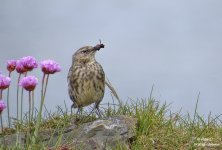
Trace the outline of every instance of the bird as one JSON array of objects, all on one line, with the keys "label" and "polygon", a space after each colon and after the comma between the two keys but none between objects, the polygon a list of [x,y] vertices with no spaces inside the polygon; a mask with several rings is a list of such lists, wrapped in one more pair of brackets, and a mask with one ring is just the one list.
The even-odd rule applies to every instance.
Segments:
[{"label": "bird", "polygon": [[83,107],[90,105],[94,103],[94,107],[97,111],[97,115],[101,118],[101,113],[99,109],[99,105],[102,100],[104,96],[105,86],[105,73],[101,65],[96,61],[95,56],[96,52],[105,47],[105,45],[101,43],[101,40],[100,43],[95,46],[86,46],[82,47],[75,52],[72,56],[72,63],[68,73],[67,79],[68,83],[68,90],[69,96],[73,103],[71,106],[71,115],[72,113],[72,109],[74,108],[78,108],[77,113],[78,114]]}]

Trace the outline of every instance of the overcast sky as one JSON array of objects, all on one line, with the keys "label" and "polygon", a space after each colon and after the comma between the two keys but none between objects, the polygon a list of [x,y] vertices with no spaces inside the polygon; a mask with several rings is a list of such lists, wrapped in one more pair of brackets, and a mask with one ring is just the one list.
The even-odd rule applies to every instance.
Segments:
[{"label": "overcast sky", "polygon": [[[106,47],[97,53],[97,59],[103,67],[106,75],[116,88],[122,100],[142,98],[148,98],[152,86],[154,83],[154,97],[162,102],[172,103],[171,108],[176,111],[182,109],[183,112],[193,112],[198,94],[200,91],[200,98],[198,112],[202,114],[207,114],[210,112],[217,115],[222,113],[222,41],[222,0],[152,0],[142,0],[138,1],[132,0],[114,0],[110,1],[98,0],[89,1],[83,0],[40,0],[36,1],[24,0],[19,1],[7,0],[0,0],[0,70],[3,74],[7,74],[5,67],[7,59],[18,59],[24,56],[30,55],[35,57],[39,61],[46,59],[52,59],[57,61],[62,67],[62,72],[51,76],[46,98],[46,106],[53,111],[57,105],[64,106],[64,101],[69,105],[71,105],[68,95],[66,78],[71,62],[71,56],[78,48],[88,45],[96,45],[100,38]],[[15,97],[17,73],[13,73],[11,104],[15,108],[16,101]],[[39,68],[30,74],[35,75],[41,80],[42,75]],[[112,102],[108,89],[103,102]],[[40,83],[35,96],[39,96]],[[37,97],[35,103],[40,103]],[[13,113],[16,112],[14,108]]]}]

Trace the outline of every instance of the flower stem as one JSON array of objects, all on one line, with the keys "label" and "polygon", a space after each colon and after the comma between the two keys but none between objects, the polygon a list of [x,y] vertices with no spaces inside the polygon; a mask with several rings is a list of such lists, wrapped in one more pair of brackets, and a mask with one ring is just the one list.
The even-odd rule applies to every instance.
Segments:
[{"label": "flower stem", "polygon": [[2,135],[3,133],[3,124],[2,115],[0,113],[1,121],[1,125]]},{"label": "flower stem", "polygon": [[29,91],[29,128],[30,126],[31,121],[30,123],[31,120],[31,91]]},{"label": "flower stem", "polygon": [[[46,74],[45,73],[43,74],[42,83],[41,96],[41,100],[40,107],[37,118],[37,123],[35,128],[34,135],[32,139],[32,142],[35,143],[36,143],[36,139],[38,136],[39,129],[41,121],[42,114],[42,110],[44,102],[44,93],[46,93],[42,90],[44,90],[44,83]],[[48,76],[47,77],[48,79]]]},{"label": "flower stem", "polygon": [[[22,93],[24,93],[24,89],[22,87],[21,96],[21,122],[23,122],[22,118],[23,119],[22,117],[23,109],[23,98],[24,94]],[[27,76],[27,72],[25,72],[25,78]]]},{"label": "flower stem", "polygon": [[0,90],[0,100],[2,100],[2,90]]},{"label": "flower stem", "polygon": [[31,119],[31,123],[33,119],[34,109],[34,89],[32,92],[32,104],[31,108],[32,106]]},{"label": "flower stem", "polygon": [[[19,84],[21,76],[21,73],[19,73],[19,75],[17,85],[17,121],[19,120],[18,116],[19,112]],[[19,140],[19,125],[17,122],[16,126],[16,146],[18,146],[19,142],[18,138]],[[21,117],[22,119],[22,116]]]},{"label": "flower stem", "polygon": [[20,111],[21,116],[20,114],[21,119],[20,117],[21,122],[23,122],[23,114],[22,116],[23,110],[23,97],[24,89],[22,87],[21,92],[21,101],[20,106],[21,104],[20,108],[21,106],[21,113]]},{"label": "flower stem", "polygon": [[3,145],[5,145],[4,133],[3,124],[2,115],[0,111],[0,114],[1,126],[3,138]]},{"label": "flower stem", "polygon": [[42,80],[42,84],[41,95],[41,99],[43,97],[43,93],[44,87],[45,75],[47,74],[44,74]]},{"label": "flower stem", "polygon": [[[11,128],[10,114],[10,109],[9,104],[10,106],[9,101],[9,99],[10,87],[8,87],[7,92],[7,106],[8,120],[8,127]],[[11,77],[11,72],[9,72],[9,77]]]},{"label": "flower stem", "polygon": [[45,99],[46,92],[48,83],[49,75],[50,74],[47,74],[46,81],[46,83],[44,91],[44,96],[43,94],[44,98]]},{"label": "flower stem", "polygon": [[[19,109],[19,84],[21,76],[21,73],[20,73],[18,78],[17,89],[17,122],[19,119],[18,120]],[[22,117],[21,116],[21,118],[22,118]]]},{"label": "flower stem", "polygon": [[44,89],[44,85],[45,77],[45,73],[43,76],[42,84],[41,97],[41,101],[40,108],[38,116],[39,122],[41,122],[42,114],[42,110],[44,102],[44,92],[45,94]]},{"label": "flower stem", "polygon": [[28,129],[28,135],[27,133],[28,137],[28,142],[30,140],[31,126],[31,91],[29,91],[29,116]]}]

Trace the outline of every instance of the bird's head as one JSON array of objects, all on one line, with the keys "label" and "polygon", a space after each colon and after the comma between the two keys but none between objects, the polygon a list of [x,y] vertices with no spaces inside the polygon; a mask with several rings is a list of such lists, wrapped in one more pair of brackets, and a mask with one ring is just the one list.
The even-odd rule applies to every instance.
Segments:
[{"label": "bird's head", "polygon": [[102,48],[104,48],[104,44],[102,44],[100,43],[93,47],[94,46],[85,46],[79,49],[74,53],[73,58],[73,64],[74,62],[77,63],[84,63],[82,64],[89,63],[95,61],[95,53],[101,49]]}]

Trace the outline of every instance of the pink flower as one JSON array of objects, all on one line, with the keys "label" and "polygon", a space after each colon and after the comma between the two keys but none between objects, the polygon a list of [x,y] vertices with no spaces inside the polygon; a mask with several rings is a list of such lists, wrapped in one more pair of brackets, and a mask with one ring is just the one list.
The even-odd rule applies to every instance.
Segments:
[{"label": "pink flower", "polygon": [[0,89],[3,90],[9,87],[11,80],[9,77],[3,76],[5,75],[0,74]]},{"label": "pink flower", "polygon": [[46,74],[53,74],[57,72],[60,72],[61,70],[61,68],[59,64],[52,60],[45,60],[40,63],[42,71]]},{"label": "pink flower", "polygon": [[38,67],[38,65],[35,58],[31,56],[27,56],[22,58],[21,57],[21,61],[22,63],[24,68],[28,70],[26,71],[32,71],[33,69]]},{"label": "pink flower", "polygon": [[32,71],[33,69],[38,67],[38,65],[35,58],[31,56],[28,56],[24,57],[17,61],[16,67],[16,71],[21,74],[26,72],[28,71]]},{"label": "pink flower", "polygon": [[7,63],[7,70],[10,72],[14,71],[16,67],[16,60],[8,60]]},{"label": "pink flower", "polygon": [[21,86],[28,91],[33,91],[35,88],[38,82],[38,79],[36,77],[32,76],[26,76],[28,77],[24,77],[20,82],[19,85]]},{"label": "pink flower", "polygon": [[3,100],[0,100],[0,115],[2,111],[7,107]]},{"label": "pink flower", "polygon": [[22,74],[28,71],[26,68],[25,69],[21,60],[18,60],[16,63],[16,71],[21,74]]}]

